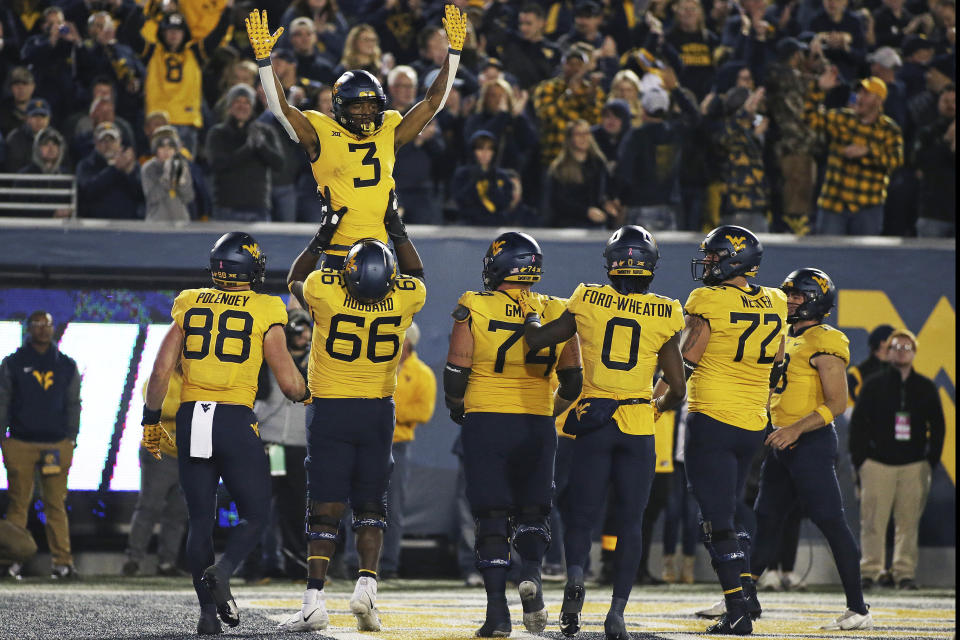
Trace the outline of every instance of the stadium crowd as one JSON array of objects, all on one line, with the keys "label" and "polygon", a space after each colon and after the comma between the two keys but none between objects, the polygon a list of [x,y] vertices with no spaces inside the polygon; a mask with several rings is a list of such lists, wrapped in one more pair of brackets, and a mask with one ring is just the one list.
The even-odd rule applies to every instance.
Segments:
[{"label": "stadium crowd", "polygon": [[[654,0],[642,10],[631,0],[455,0],[470,18],[462,60],[447,106],[412,144],[399,149],[394,176],[407,223],[615,228],[627,222],[657,229],[699,230],[730,222],[765,232],[953,237],[955,228],[955,0]],[[172,221],[253,219],[316,222],[320,213],[308,161],[268,111],[243,23],[250,1],[102,0],[11,0],[0,7],[0,164],[7,173],[76,174],[78,204],[45,210],[5,210],[3,214]],[[331,86],[345,69],[365,69],[381,79],[393,108],[403,113],[423,96],[447,54],[439,0],[259,0],[285,31],[271,58],[291,105],[332,114]],[[26,202],[51,202],[46,195],[30,194]]]}]

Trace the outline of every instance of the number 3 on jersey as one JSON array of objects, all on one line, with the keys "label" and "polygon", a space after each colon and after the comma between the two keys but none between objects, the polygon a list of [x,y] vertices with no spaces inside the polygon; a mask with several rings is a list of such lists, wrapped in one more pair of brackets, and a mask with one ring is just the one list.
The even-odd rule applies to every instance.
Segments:
[{"label": "number 3 on jersey", "polygon": [[355,188],[368,187],[376,186],[379,182],[381,177],[381,166],[380,161],[375,155],[377,150],[374,142],[369,142],[365,143],[352,143],[348,144],[348,151],[353,152],[365,151],[365,154],[360,164],[373,167],[373,177],[366,179],[355,177],[353,182]]}]

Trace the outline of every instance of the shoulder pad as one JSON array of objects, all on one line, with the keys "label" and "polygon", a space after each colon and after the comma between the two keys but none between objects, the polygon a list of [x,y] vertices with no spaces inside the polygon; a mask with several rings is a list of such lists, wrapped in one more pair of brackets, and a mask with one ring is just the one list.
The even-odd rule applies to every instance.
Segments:
[{"label": "shoulder pad", "polygon": [[468,319],[470,314],[470,310],[465,306],[459,303],[451,314],[456,322],[462,322]]}]

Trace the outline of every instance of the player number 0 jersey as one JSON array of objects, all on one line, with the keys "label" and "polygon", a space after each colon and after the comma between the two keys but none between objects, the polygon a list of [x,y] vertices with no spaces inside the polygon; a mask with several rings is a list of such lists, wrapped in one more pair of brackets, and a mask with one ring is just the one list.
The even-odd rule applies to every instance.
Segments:
[{"label": "player number 0 jersey", "polygon": [[187,289],[178,295],[173,304],[171,316],[184,333],[182,353],[183,383],[179,402],[204,401],[242,405],[252,408],[257,390],[259,373],[263,358],[263,342],[266,332],[274,325],[286,325],[287,314],[283,301],[278,297],[250,291],[227,291],[214,288]]},{"label": "player number 0 jersey", "polygon": [[845,364],[849,363],[849,341],[844,333],[826,324],[820,324],[803,329],[796,335],[787,335],[785,343],[785,357],[786,369],[771,397],[771,417],[773,425],[777,427],[785,427],[808,415],[824,402],[824,395],[818,370],[811,364],[811,359],[818,355],[827,354],[840,358]]},{"label": "player number 0 jersey", "polygon": [[395,160],[395,131],[403,117],[395,110],[385,111],[382,126],[372,135],[361,138],[350,132],[330,117],[315,111],[304,111],[305,115],[317,133],[320,144],[320,155],[310,166],[319,187],[329,186],[333,208],[347,207],[347,211],[331,241],[331,254],[343,254],[357,241],[364,238],[375,238],[386,243],[387,237],[383,222],[391,189],[395,186],[393,171]]},{"label": "player number 0 jersey", "polygon": [[[663,344],[683,328],[684,320],[679,301],[650,293],[623,295],[609,285],[580,284],[567,302],[567,310],[576,317],[584,370],[583,397],[610,398],[620,400],[635,398],[651,399],[653,378],[658,364],[658,353]],[[653,410],[651,405],[622,405],[614,416],[621,430],[628,434],[649,435],[654,433]]]},{"label": "player number 0 jersey", "polygon": [[684,307],[685,313],[702,317],[710,323],[710,337],[706,349],[688,383],[689,412],[703,413],[721,422],[752,431],[765,429],[767,419],[766,407],[769,394],[769,378],[781,341],[787,330],[786,317],[787,311],[786,296],[780,289],[756,286],[741,289],[730,284],[693,289]]},{"label": "player number 0 jersey", "polygon": [[379,398],[392,396],[396,386],[398,364],[406,331],[425,301],[426,289],[422,281],[414,277],[399,275],[395,287],[381,302],[365,306],[349,296],[338,271],[322,269],[311,273],[304,284],[303,292],[314,321],[308,377],[308,385],[312,396],[320,398]]}]

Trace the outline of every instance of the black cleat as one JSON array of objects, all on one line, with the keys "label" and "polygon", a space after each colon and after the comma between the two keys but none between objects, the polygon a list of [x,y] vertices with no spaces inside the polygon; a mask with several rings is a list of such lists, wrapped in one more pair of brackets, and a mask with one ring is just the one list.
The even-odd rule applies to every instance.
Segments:
[{"label": "black cleat", "polygon": [[747,611],[751,620],[756,620],[760,618],[762,614],[762,608],[760,604],[756,593],[755,593],[746,598],[747,606]]},{"label": "black cleat", "polygon": [[746,611],[735,614],[726,613],[713,625],[705,630],[706,634],[729,635],[751,635],[753,630],[752,623],[749,615]]},{"label": "black cleat", "polygon": [[485,638],[496,637],[509,637],[512,631],[512,627],[511,623],[509,610],[505,599],[503,601],[494,603],[488,601],[485,620],[483,624],[475,633],[475,637],[481,637]]},{"label": "black cleat", "polygon": [[571,637],[575,636],[580,630],[581,626],[581,618],[580,614],[585,598],[585,586],[581,583],[569,583],[565,586],[564,593],[564,598],[562,603],[559,623],[560,629],[564,636]]},{"label": "black cleat", "polygon": [[197,625],[197,635],[215,635],[223,633],[223,629],[216,615],[211,613],[209,614],[201,612],[200,618]]},{"label": "black cleat", "polygon": [[240,621],[239,611],[229,587],[229,578],[216,565],[212,565],[204,571],[201,581],[210,593],[217,607],[217,611],[221,620],[229,626],[234,627],[238,626]]},{"label": "black cleat", "polygon": [[631,640],[629,634],[626,629],[625,623],[622,615],[610,611],[606,616],[604,624],[605,640]]}]

